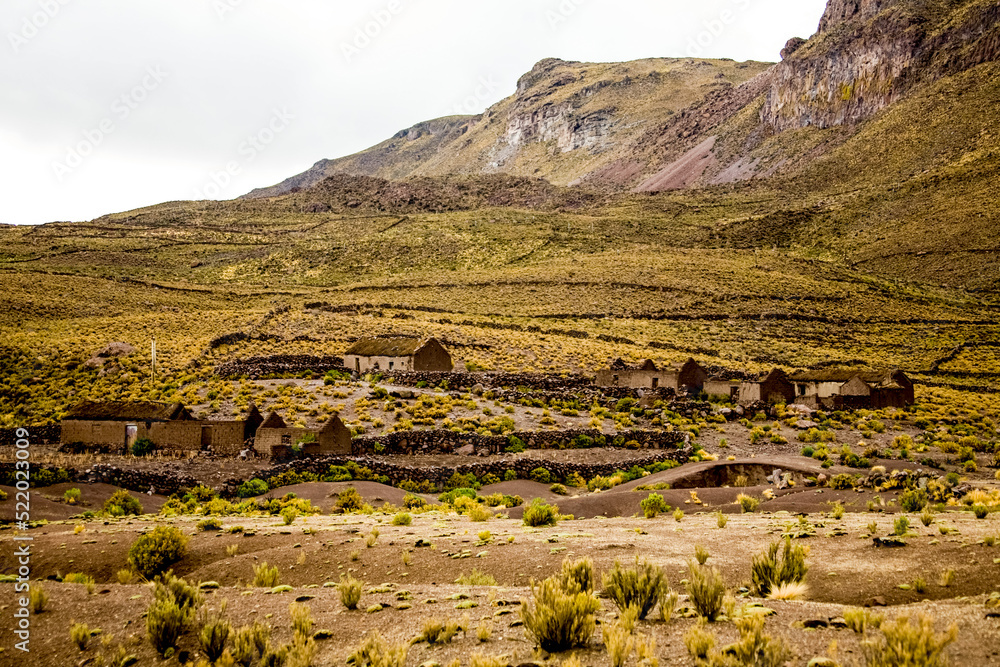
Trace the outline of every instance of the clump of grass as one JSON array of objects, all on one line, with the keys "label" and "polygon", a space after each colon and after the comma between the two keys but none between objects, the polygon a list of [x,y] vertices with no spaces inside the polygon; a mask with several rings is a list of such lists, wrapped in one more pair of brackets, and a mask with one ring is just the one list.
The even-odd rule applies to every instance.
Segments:
[{"label": "clump of grass", "polygon": [[833,506],[831,513],[832,517],[837,520],[841,520],[845,513],[845,508],[843,504],[838,501]]},{"label": "clump of grass", "polygon": [[878,525],[877,521],[871,521],[867,526],[867,528],[869,535],[873,535],[877,534],[878,529]]},{"label": "clump of grass", "polygon": [[696,544],[695,549],[695,557],[699,565],[704,565],[707,561],[710,556],[710,554],[706,548],[699,544]]},{"label": "clump of grass", "polygon": [[882,637],[863,642],[862,647],[868,667],[889,667],[915,665],[923,667],[945,667],[948,663],[945,649],[958,638],[958,628],[953,623],[945,633],[935,633],[933,621],[929,616],[921,615],[913,625],[909,617],[902,616],[891,622],[881,626]]},{"label": "clump of grass", "polygon": [[479,642],[487,642],[490,638],[492,634],[492,629],[488,621],[482,620],[476,628],[476,635]]},{"label": "clump of grass", "polygon": [[85,651],[89,643],[91,636],[91,631],[88,625],[81,623],[72,622],[69,633],[71,641],[75,643],[80,651]]},{"label": "clump of grass", "polygon": [[925,508],[920,515],[921,522],[924,527],[928,527],[935,521],[934,514],[929,508]]},{"label": "clump of grass", "polygon": [[233,648],[232,655],[237,664],[243,667],[248,667],[259,657],[263,656],[270,642],[271,627],[256,621],[252,626],[242,626],[233,633]]},{"label": "clump of grass", "polygon": [[612,667],[623,667],[634,647],[634,639],[632,636],[631,631],[618,622],[604,627],[602,631],[604,644],[610,658]]},{"label": "clump of grass", "polygon": [[231,625],[222,615],[225,607],[225,601],[223,601],[223,610],[218,613],[205,616],[200,619],[200,629],[198,634],[199,644],[209,661],[214,664],[221,658],[232,630]]},{"label": "clump of grass", "polygon": [[984,519],[988,516],[989,512],[989,508],[986,506],[981,504],[977,504],[972,506],[972,510],[974,515],[977,519]]},{"label": "clump of grass", "polygon": [[660,620],[666,623],[670,622],[679,600],[679,594],[665,586],[661,588],[658,604]]},{"label": "clump of grass", "polygon": [[604,594],[612,600],[621,612],[633,606],[638,610],[640,619],[644,619],[657,603],[665,578],[662,568],[645,560],[640,561],[636,556],[634,567],[625,568],[616,560],[611,571],[604,574],[602,578]]},{"label": "clump of grass", "polygon": [[787,584],[804,582],[808,567],[805,562],[805,549],[797,544],[793,546],[790,538],[785,538],[784,548],[779,556],[780,542],[775,542],[770,545],[767,551],[753,557],[751,567],[751,590],[755,596],[766,597],[771,593],[773,588]]},{"label": "clump of grass", "polygon": [[471,521],[478,522],[489,521],[493,516],[492,511],[481,505],[477,504],[468,508],[467,515]]},{"label": "clump of grass", "polygon": [[684,510],[679,507],[673,511],[673,517],[675,521],[679,522],[683,520],[685,516]]},{"label": "clump of grass", "polygon": [[222,526],[222,523],[220,519],[216,517],[210,517],[197,523],[197,529],[204,532],[221,530]]},{"label": "clump of grass", "polygon": [[737,619],[735,623],[740,634],[740,640],[726,649],[726,655],[735,658],[735,665],[753,665],[759,667],[781,667],[792,658],[792,654],[787,644],[782,639],[773,637],[764,633],[765,619],[759,615],[754,615]]},{"label": "clump of grass", "polygon": [[717,524],[718,528],[723,529],[725,528],[728,522],[727,516],[720,511],[716,513]]},{"label": "clump of grass", "polygon": [[375,630],[347,659],[347,663],[356,667],[405,667],[408,648],[406,644],[390,644]]},{"label": "clump of grass", "polygon": [[686,585],[690,600],[696,612],[708,621],[713,622],[718,618],[721,612],[726,590],[723,578],[715,567],[701,566],[692,561],[689,564],[688,582]]},{"label": "clump of grass", "polygon": [[422,626],[422,633],[413,642],[425,642],[431,645],[443,645],[449,643],[457,635],[460,630],[459,624],[453,621],[444,622],[439,619],[431,617],[424,620]]},{"label": "clump of grass", "polygon": [[863,634],[869,629],[877,629],[881,627],[884,618],[881,614],[877,614],[867,609],[855,607],[844,610],[843,615],[848,628],[859,634]]},{"label": "clump of grass", "polygon": [[899,516],[894,522],[894,535],[899,536],[905,536],[909,530],[909,518],[905,516]]},{"label": "clump of grass", "polygon": [[565,588],[559,578],[551,577],[539,583],[532,582],[533,605],[523,599],[521,607],[521,619],[527,632],[541,649],[550,653],[556,653],[584,646],[588,643],[596,627],[595,615],[601,604],[591,592],[580,590],[579,586],[572,582]]},{"label": "clump of grass", "polygon": [[584,558],[577,561],[563,560],[559,577],[561,586],[565,590],[579,590],[585,592],[591,592],[594,590],[595,578],[593,567],[593,561],[589,558]]},{"label": "clump of grass", "polygon": [[396,526],[408,526],[412,524],[412,516],[408,513],[404,512],[400,512],[395,515],[392,520],[392,524]]},{"label": "clump of grass", "polygon": [[185,627],[190,617],[189,611],[180,605],[172,594],[164,597],[156,598],[147,611],[146,622],[148,635],[155,649],[160,655],[164,655],[168,650],[173,649],[177,646],[177,642]]},{"label": "clump of grass", "polygon": [[757,498],[746,494],[740,493],[737,497],[737,502],[741,507],[743,513],[750,513],[755,512],[759,507],[761,501]]},{"label": "clump of grass", "polygon": [[455,583],[460,585],[477,586],[496,586],[497,582],[492,575],[482,572],[475,568],[468,575],[463,574],[457,579]]},{"label": "clump of grass", "polygon": [[808,593],[808,585],[803,582],[784,582],[773,587],[768,595],[768,599],[781,600],[801,600],[805,598]]},{"label": "clump of grass", "polygon": [[49,600],[48,594],[40,584],[29,584],[29,608],[32,614],[40,614],[44,612]]},{"label": "clump of grass", "polygon": [[93,593],[95,586],[95,581],[92,576],[84,573],[69,573],[63,577],[63,583],[77,584],[84,585],[87,589],[88,593]]},{"label": "clump of grass", "polygon": [[227,545],[226,550],[227,555],[231,557],[235,557],[239,551],[239,544],[235,543],[230,545]]},{"label": "clump of grass", "polygon": [[944,569],[939,578],[939,585],[943,587],[948,587],[952,586],[955,580],[956,574],[955,569]]},{"label": "clump of grass", "polygon": [[341,579],[337,587],[339,591],[342,604],[349,610],[353,610],[357,609],[362,593],[364,585],[362,581],[355,578],[350,575],[342,575]]},{"label": "clump of grass", "polygon": [[407,566],[411,565],[412,561],[412,556],[409,550],[403,550],[401,558],[404,565]]},{"label": "clump of grass", "polygon": [[714,649],[716,642],[715,635],[709,630],[705,628],[704,619],[699,619],[699,622],[690,628],[685,634],[683,638],[684,643],[689,653],[699,664],[708,658],[709,653]]},{"label": "clump of grass", "polygon": [[273,588],[279,585],[280,581],[280,574],[277,566],[269,567],[267,562],[263,561],[258,565],[253,566],[254,577],[253,582],[253,587],[269,588]]}]

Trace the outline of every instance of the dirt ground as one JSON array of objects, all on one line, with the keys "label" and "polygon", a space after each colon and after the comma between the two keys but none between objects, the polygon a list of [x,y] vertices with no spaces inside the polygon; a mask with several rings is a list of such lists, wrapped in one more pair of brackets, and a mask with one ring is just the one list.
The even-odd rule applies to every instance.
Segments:
[{"label": "dirt ground", "polygon": [[[1000,619],[986,617],[985,596],[1000,587],[1000,547],[984,544],[1000,530],[1000,514],[977,520],[970,512],[943,512],[927,528],[912,514],[905,548],[876,548],[868,532],[873,521],[879,537],[893,533],[893,494],[884,494],[876,512],[866,511],[873,494],[797,487],[764,501],[758,513],[742,514],[734,500],[738,491],[763,497],[764,487],[671,489],[659,491],[670,505],[686,510],[678,522],[672,513],[642,519],[638,502],[651,492],[636,486],[701,479],[721,464],[746,466],[750,460],[689,465],[598,493],[559,497],[535,482],[506,482],[482,490],[545,498],[576,518],[538,529],[523,527],[517,507],[483,522],[436,510],[413,513],[411,526],[391,525],[392,514],[312,515],[285,527],[279,518],[225,517],[221,532],[198,532],[197,517],[169,518],[147,516],[113,520],[57,520],[27,532],[33,539],[32,578],[46,581],[75,571],[93,575],[97,585],[90,595],[84,586],[45,581],[51,599],[47,611],[32,618],[32,664],[44,667],[78,663],[97,654],[99,641],[82,654],[68,639],[69,624],[82,621],[125,644],[142,664],[178,664],[157,659],[146,637],[142,616],[151,596],[149,586],[117,583],[116,572],[126,565],[128,548],[140,533],[157,523],[170,523],[192,536],[186,555],[173,569],[191,581],[215,581],[221,587],[207,593],[209,607],[228,600],[228,616],[236,626],[260,619],[273,624],[277,639],[288,640],[288,604],[297,599],[311,606],[317,629],[330,629],[331,638],[322,640],[315,665],[341,665],[366,632],[375,630],[394,641],[406,642],[419,634],[424,618],[460,619],[468,613],[471,630],[444,647],[411,646],[407,665],[460,660],[467,665],[472,651],[504,656],[513,664],[541,659],[517,622],[519,600],[530,597],[530,582],[557,572],[564,558],[591,557],[598,573],[641,556],[663,567],[672,586],[680,592],[697,544],[706,548],[732,590],[737,591],[750,580],[750,559],[787,531],[804,529],[797,513],[805,512],[809,569],[805,601],[761,601],[776,612],[767,622],[768,631],[790,641],[798,666],[826,652],[834,640],[840,664],[862,664],[859,637],[845,628],[803,629],[802,622],[821,625],[843,614],[845,606],[877,604],[887,616],[933,614],[939,630],[958,622],[960,639],[950,649],[953,665],[1000,664]],[[339,490],[354,485],[372,504],[401,504],[403,492],[377,483],[307,483],[286,489],[328,511]],[[682,617],[669,623],[643,621],[639,631],[656,639],[661,664],[693,665],[681,639],[694,620]],[[346,611],[330,584],[346,572],[365,581],[368,589],[358,611]],[[265,561],[279,568],[281,581],[294,589],[281,595],[249,587],[255,565]],[[15,571],[13,530],[0,530],[0,573]],[[13,639],[9,622],[0,626],[0,665],[25,664],[11,650]],[[584,665],[609,665],[598,630],[589,647],[578,654]],[[497,586],[460,586],[454,582],[474,569],[494,577]],[[115,489],[97,485],[83,487],[84,503],[98,504]],[[737,638],[732,622],[714,624],[720,646]],[[849,510],[840,521],[829,515],[832,502],[840,500]],[[480,644],[473,629],[482,622],[491,628],[491,639]],[[756,459],[757,464],[793,470],[792,461]],[[6,609],[14,602],[13,583],[0,584]],[[196,635],[187,633],[179,648],[197,653]],[[603,599],[602,621],[614,619],[614,605]],[[146,511],[155,511],[163,498],[142,497]],[[953,583],[942,586],[941,574],[954,569]],[[373,547],[365,545],[374,528],[380,533]],[[59,497],[59,487],[34,495]],[[385,605],[380,611],[365,612],[375,604]],[[717,511],[728,519],[720,529]],[[243,534],[226,532],[239,524]]]}]

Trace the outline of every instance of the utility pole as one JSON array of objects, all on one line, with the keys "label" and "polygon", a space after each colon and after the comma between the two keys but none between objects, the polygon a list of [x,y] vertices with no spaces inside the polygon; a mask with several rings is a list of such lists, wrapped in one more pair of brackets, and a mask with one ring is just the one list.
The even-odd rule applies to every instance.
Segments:
[{"label": "utility pole", "polygon": [[155,335],[152,337],[151,352],[151,390],[155,385],[156,359],[156,340]]}]

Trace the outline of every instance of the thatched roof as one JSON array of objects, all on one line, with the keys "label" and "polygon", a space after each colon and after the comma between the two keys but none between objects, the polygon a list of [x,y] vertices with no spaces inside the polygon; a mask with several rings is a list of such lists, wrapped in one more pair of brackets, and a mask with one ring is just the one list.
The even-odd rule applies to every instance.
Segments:
[{"label": "thatched roof", "polygon": [[258,428],[284,429],[287,428],[287,424],[278,413],[272,411]]},{"label": "thatched roof", "polygon": [[168,404],[164,403],[113,401],[104,402],[84,401],[77,405],[67,413],[64,419],[71,420],[112,421],[158,421],[189,420],[193,419],[191,413],[180,403]]},{"label": "thatched roof", "polygon": [[360,339],[346,351],[344,355],[353,355],[369,357],[374,356],[399,357],[413,356],[426,342],[434,339],[424,339],[413,337],[365,337]]},{"label": "thatched roof", "polygon": [[857,376],[869,386],[887,388],[898,388],[897,377],[903,374],[898,369],[877,371],[842,369],[824,369],[820,370],[800,371],[793,374],[790,379],[795,382],[834,382],[845,383]]}]

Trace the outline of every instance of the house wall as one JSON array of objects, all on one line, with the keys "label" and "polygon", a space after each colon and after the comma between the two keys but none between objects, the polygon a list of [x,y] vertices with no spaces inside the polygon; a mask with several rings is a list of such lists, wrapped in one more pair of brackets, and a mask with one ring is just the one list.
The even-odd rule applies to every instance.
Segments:
[{"label": "house wall", "polygon": [[712,380],[707,380],[703,386],[703,391],[711,396],[728,396],[735,399],[739,394],[740,386],[741,383],[732,381]]},{"label": "house wall", "polygon": [[341,422],[337,422],[333,428],[325,428],[319,432],[318,436],[319,450],[318,454],[325,455],[350,455],[352,452],[351,431]]},{"label": "house wall", "polygon": [[740,404],[747,405],[763,400],[761,398],[761,386],[759,382],[744,382],[739,385],[738,398]]},{"label": "house wall", "polygon": [[[126,446],[126,422],[109,421],[72,420],[62,421],[62,430],[61,441],[65,443],[72,443],[79,442],[88,445],[105,445],[122,448]],[[148,437],[148,430],[145,422],[137,422],[137,438]]]},{"label": "house wall", "polygon": [[597,372],[595,382],[598,386],[640,388],[654,388],[654,381],[657,388],[677,389],[678,374],[676,372],[640,370],[616,370],[606,369]]},{"label": "house wall", "polygon": [[319,430],[300,428],[286,428],[280,429],[264,428],[258,429],[254,441],[254,449],[260,454],[268,456],[282,457],[288,454],[295,443],[310,434],[316,437],[316,442],[303,444],[303,452],[308,456],[327,455],[351,455],[351,431],[340,422],[339,426]]},{"label": "house wall", "polygon": [[366,356],[356,355],[346,355],[344,358],[344,365],[349,370],[364,373],[372,371],[378,366],[378,370],[385,371],[410,371],[415,370],[413,366],[413,357]]},{"label": "house wall", "polygon": [[210,422],[202,422],[203,425],[210,425],[211,431],[211,446],[214,452],[225,455],[237,455],[245,447],[245,421],[212,421]]},{"label": "house wall", "polygon": [[695,392],[702,391],[705,383],[708,379],[708,375],[706,371],[697,364],[686,364],[680,371],[676,377],[674,389],[687,388]]},{"label": "house wall", "polygon": [[202,421],[175,421],[173,422],[161,422],[153,424],[150,430],[150,439],[160,448],[169,450],[188,451],[200,451],[202,447]]},{"label": "house wall", "polygon": [[412,361],[413,366],[412,370],[426,372],[447,372],[453,370],[453,363],[450,355],[445,348],[434,340],[430,340],[417,350]]},{"label": "house wall", "polygon": [[795,391],[794,386],[790,383],[777,378],[770,378],[760,383],[760,388],[761,400],[770,403],[776,403],[783,402],[787,404],[795,401]]},{"label": "house wall", "polygon": [[820,399],[828,398],[832,396],[840,395],[840,390],[844,383],[837,382],[795,382],[796,390],[796,400],[802,397],[816,396]]}]

